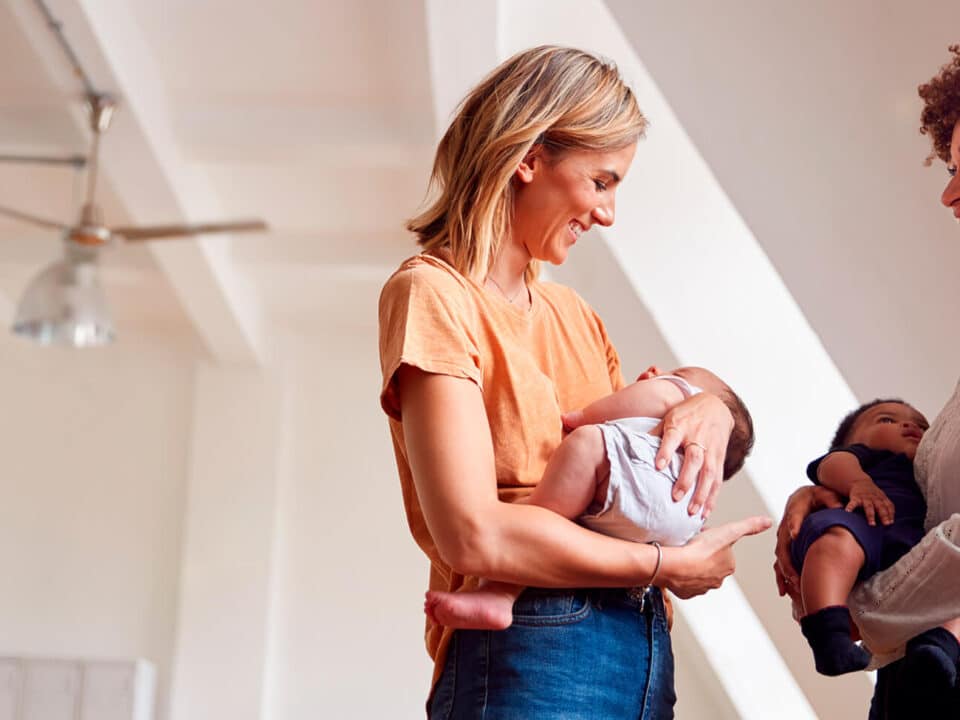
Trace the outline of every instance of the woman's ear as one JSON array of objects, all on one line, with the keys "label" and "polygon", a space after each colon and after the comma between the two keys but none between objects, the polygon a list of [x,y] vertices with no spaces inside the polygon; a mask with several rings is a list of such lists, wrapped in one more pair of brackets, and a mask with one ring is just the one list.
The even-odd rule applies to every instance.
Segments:
[{"label": "woman's ear", "polygon": [[537,169],[543,161],[542,152],[542,146],[536,145],[528,151],[528,152],[521,161],[518,166],[515,173],[516,177],[523,183],[527,183],[531,182]]}]

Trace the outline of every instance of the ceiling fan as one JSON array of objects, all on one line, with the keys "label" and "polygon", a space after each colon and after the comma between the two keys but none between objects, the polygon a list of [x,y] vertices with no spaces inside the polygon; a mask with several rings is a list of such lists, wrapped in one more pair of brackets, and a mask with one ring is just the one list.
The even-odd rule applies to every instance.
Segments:
[{"label": "ceiling fan", "polygon": [[99,141],[102,134],[108,129],[116,103],[108,94],[95,94],[87,98],[93,136],[90,156],[86,160],[77,157],[55,158],[21,156],[14,159],[19,162],[57,163],[88,166],[87,193],[78,221],[72,225],[0,206],[0,214],[28,223],[47,228],[63,231],[66,242],[88,247],[100,247],[117,241],[135,242],[222,232],[261,232],[267,229],[266,223],[261,220],[241,220],[225,222],[190,224],[174,224],[147,226],[108,226],[104,223],[102,211],[95,201],[95,194],[98,166]]},{"label": "ceiling fan", "polygon": [[62,232],[65,250],[63,258],[44,269],[29,284],[18,306],[13,326],[13,332],[45,344],[65,344],[77,347],[101,345],[110,342],[114,336],[113,324],[98,281],[97,262],[100,248],[123,242],[138,242],[214,233],[259,232],[267,230],[266,222],[258,219],[206,223],[139,226],[110,226],[105,223],[101,209],[95,202],[100,139],[109,127],[116,105],[113,96],[95,90],[62,32],[62,26],[52,15],[42,0],[36,0],[37,5],[84,85],[92,133],[91,149],[88,157],[73,156],[64,158],[28,156],[0,156],[0,161],[70,165],[87,170],[85,199],[77,223],[69,224],[0,205],[0,214],[19,221]]},{"label": "ceiling fan", "polygon": [[266,231],[267,223],[257,219],[210,223],[136,226],[107,226],[95,196],[100,136],[108,129],[116,104],[108,94],[90,94],[87,99],[93,136],[89,158],[6,157],[2,160],[87,166],[87,186],[85,200],[76,223],[72,225],[1,206],[0,214],[26,223],[63,232],[65,248],[64,257],[41,271],[28,286],[18,306],[13,326],[13,332],[44,344],[65,344],[77,347],[97,346],[111,342],[115,334],[108,307],[98,280],[97,263],[100,248],[120,242],[139,242],[212,233]]}]

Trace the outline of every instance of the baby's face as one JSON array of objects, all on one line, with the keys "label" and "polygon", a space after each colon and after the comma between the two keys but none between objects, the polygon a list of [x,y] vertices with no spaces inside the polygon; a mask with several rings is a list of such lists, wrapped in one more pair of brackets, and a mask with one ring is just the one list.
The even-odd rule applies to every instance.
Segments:
[{"label": "baby's face", "polygon": [[887,450],[897,453],[902,453],[913,459],[920,441],[929,424],[923,415],[909,405],[891,402],[879,404],[868,409],[857,418],[848,437],[850,444],[859,443],[872,449]]}]

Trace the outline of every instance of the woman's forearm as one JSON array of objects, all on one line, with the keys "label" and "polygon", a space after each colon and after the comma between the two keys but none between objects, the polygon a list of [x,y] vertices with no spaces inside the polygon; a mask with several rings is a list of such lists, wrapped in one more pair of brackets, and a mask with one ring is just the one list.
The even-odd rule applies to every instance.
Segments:
[{"label": "woman's forearm", "polygon": [[[548,510],[536,506],[502,504],[503,513],[487,526],[488,531],[477,536],[476,552],[464,559],[461,572],[519,584],[552,587],[618,587],[648,584],[658,564],[658,551],[651,545],[614,539],[585,529]],[[669,589],[680,598],[693,597],[720,586],[724,578],[734,572],[735,560],[732,547],[742,537],[764,531],[770,527],[770,519],[757,516],[729,523],[704,531],[683,547],[663,547],[655,584]]]},{"label": "woman's forearm", "polygon": [[657,552],[653,546],[615,539],[590,531],[551,511],[534,505],[499,503],[484,514],[483,521],[473,529],[473,537],[459,542],[456,555],[446,559],[457,572],[508,582],[545,587],[621,587],[645,584],[651,577],[656,566]]}]

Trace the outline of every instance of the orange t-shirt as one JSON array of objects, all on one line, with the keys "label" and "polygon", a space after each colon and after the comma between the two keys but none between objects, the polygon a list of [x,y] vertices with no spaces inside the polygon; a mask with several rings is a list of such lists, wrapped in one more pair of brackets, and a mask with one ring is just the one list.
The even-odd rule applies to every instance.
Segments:
[{"label": "orange t-shirt", "polygon": [[[414,539],[431,561],[429,589],[451,591],[475,585],[477,579],[460,576],[441,560],[423,517],[409,467],[394,386],[395,372],[403,364],[472,381],[481,389],[493,441],[497,484],[501,500],[512,501],[528,494],[539,481],[550,456],[562,439],[561,413],[584,406],[624,386],[619,359],[598,316],[573,290],[553,283],[530,282],[531,310],[522,310],[460,274],[440,257],[422,254],[406,260],[384,285],[379,304],[380,356],[383,379],[380,402],[388,416],[408,523]],[[426,646],[435,663],[434,681],[438,677],[452,632],[427,620]]]}]

